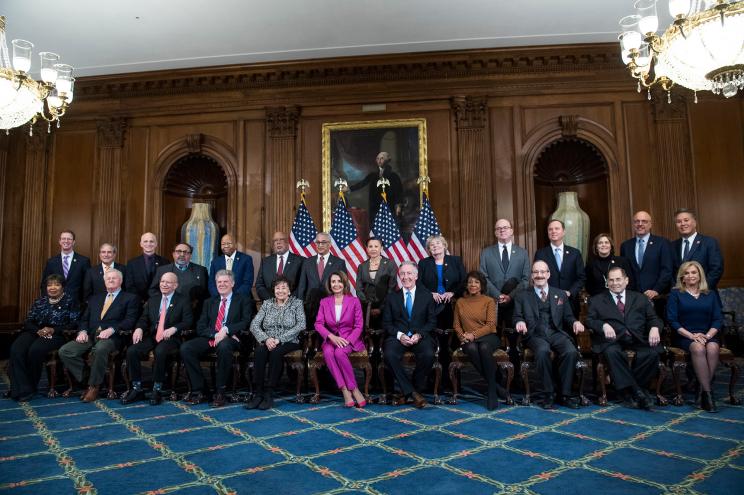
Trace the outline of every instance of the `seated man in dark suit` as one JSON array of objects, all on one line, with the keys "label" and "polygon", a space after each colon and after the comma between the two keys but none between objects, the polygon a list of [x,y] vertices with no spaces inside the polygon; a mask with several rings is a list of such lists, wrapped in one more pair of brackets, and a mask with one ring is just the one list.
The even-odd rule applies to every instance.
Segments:
[{"label": "seated man in dark suit", "polygon": [[523,289],[515,295],[515,305],[513,319],[516,331],[523,335],[524,343],[533,351],[536,371],[541,380],[544,396],[542,404],[543,409],[553,409],[555,398],[553,382],[553,363],[550,356],[551,349],[555,354],[560,382],[559,386],[562,403],[567,407],[576,409],[580,407],[580,401],[572,392],[572,385],[576,364],[580,355],[570,335],[565,332],[566,327],[571,327],[575,335],[584,331],[584,327],[574,316],[567,296],[564,291],[549,286],[548,282],[551,276],[548,266],[544,261],[535,261],[531,268],[532,288]]},{"label": "seated man in dark suit", "polygon": [[[641,294],[627,289],[628,277],[623,268],[615,267],[609,270],[607,280],[609,290],[594,296],[590,301],[586,325],[592,330],[592,351],[603,355],[609,365],[610,373],[616,388],[623,396],[626,402],[643,409],[650,409],[651,400],[644,388],[658,370],[659,356],[664,350],[660,345],[660,329],[664,323],[657,316],[649,299]],[[632,370],[626,358],[625,350],[635,351]]]},{"label": "seated man in dark suit", "polygon": [[131,389],[121,400],[122,404],[128,404],[142,398],[141,359],[146,358],[154,348],[153,380],[154,384],[150,398],[150,405],[159,405],[162,400],[160,393],[165,376],[167,359],[179,350],[180,342],[180,333],[192,326],[193,320],[190,301],[184,296],[175,292],[178,286],[177,276],[171,272],[167,272],[162,275],[160,282],[161,295],[151,297],[145,305],[132,337],[132,345],[127,349],[126,356],[127,367],[132,385]]},{"label": "seated man in dark suit", "polygon": [[137,297],[122,290],[123,276],[119,270],[110,269],[104,277],[107,293],[92,295],[86,309],[80,320],[78,334],[75,340],[67,343],[59,349],[59,355],[64,365],[78,382],[83,382],[84,361],[83,356],[91,347],[94,357],[88,381],[88,388],[83,397],[84,402],[91,402],[97,399],[100,385],[103,380],[108,363],[110,354],[120,349],[123,343],[121,332],[133,329],[138,318],[141,307]]},{"label": "seated man in dark suit", "polygon": [[579,249],[564,244],[565,227],[562,221],[554,219],[549,222],[547,230],[550,241],[549,245],[538,250],[535,254],[534,261],[545,261],[551,274],[549,281],[549,285],[563,290],[570,299],[573,313],[579,315],[579,296],[586,280],[586,274],[582,254]]},{"label": "seated man in dark suit", "polygon": [[274,253],[262,259],[255,285],[258,296],[261,300],[271,299],[274,295],[270,289],[276,277],[282,275],[290,281],[292,287],[297,287],[303,260],[303,258],[293,253],[289,252],[289,247],[287,234],[283,232],[275,232],[272,239],[272,245]]},{"label": "seated man in dark suit", "polygon": [[254,273],[253,259],[250,255],[237,251],[234,239],[231,235],[224,235],[221,240],[221,248],[223,255],[214,258],[211,263],[209,272],[210,276],[208,285],[210,294],[213,297],[218,294],[214,277],[221,270],[228,270],[233,272],[235,283],[234,292],[245,295],[252,298],[251,290],[253,285]]},{"label": "seated man in dark suit", "polygon": [[156,236],[148,231],[141,236],[140,245],[142,249],[142,254],[129,260],[126,265],[125,278],[125,289],[129,292],[137,295],[144,304],[149,298],[149,290],[156,272],[162,266],[167,265],[169,261],[155,252],[158,245]]},{"label": "seated man in dark suit", "polygon": [[81,305],[85,302],[82,294],[83,286],[83,280],[90,266],[90,259],[74,251],[75,239],[75,233],[69,230],[60,231],[59,242],[61,253],[50,258],[47,262],[43,271],[40,285],[42,295],[46,295],[46,281],[48,276],[52,274],[57,274],[63,276],[65,280],[65,292],[70,294],[75,302]]},{"label": "seated man in dark suit", "polygon": [[[436,316],[435,305],[432,293],[422,286],[416,284],[418,276],[418,267],[414,262],[404,261],[397,272],[403,287],[400,292],[388,294],[383,311],[383,327],[387,335],[384,345],[383,352],[386,365],[390,367],[406,399],[411,398],[416,409],[425,407],[426,401],[420,393],[426,385],[426,378],[434,363],[435,340],[430,334],[436,327]],[[401,359],[406,351],[412,351],[416,357],[416,363],[412,384],[405,372]]]},{"label": "seated man in dark suit", "polygon": [[107,292],[103,277],[112,269],[119,270],[123,275],[125,271],[125,266],[116,262],[117,248],[113,244],[105,243],[99,247],[99,264],[88,269],[84,279],[83,290],[83,295],[86,301],[94,294],[102,294]]},{"label": "seated man in dark suit", "polygon": [[640,211],[635,214],[633,219],[634,237],[623,242],[621,246],[621,256],[628,260],[633,273],[629,278],[630,282],[629,289],[642,293],[653,302],[658,315],[663,318],[664,312],[663,295],[668,293],[673,279],[673,269],[671,245],[667,239],[651,234],[652,218],[650,214],[644,211]]},{"label": "seated man in dark suit", "polygon": [[188,243],[181,243],[175,246],[173,254],[174,263],[162,266],[158,269],[150,287],[150,297],[160,295],[159,281],[163,273],[170,272],[177,274],[179,286],[177,292],[189,298],[192,304],[193,315],[196,320],[199,317],[204,300],[209,297],[208,288],[208,276],[207,269],[203,266],[190,262],[193,249]]},{"label": "seated man in dark suit", "polygon": [[300,275],[300,280],[295,296],[304,301],[308,328],[312,328],[317,314],[321,298],[327,295],[324,288],[328,279],[333,272],[340,271],[347,272],[345,261],[330,253],[330,234],[323,232],[319,232],[315,239],[317,254],[304,260]]},{"label": "seated man in dark suit", "polygon": [[697,224],[695,212],[688,209],[679,209],[675,214],[675,222],[681,237],[672,243],[673,267],[673,276],[676,276],[678,270],[683,262],[696,261],[703,267],[708,285],[710,290],[717,290],[717,286],[722,276],[724,268],[724,263],[718,241],[714,238],[697,233]]},{"label": "seated man in dark suit", "polygon": [[197,326],[197,336],[181,345],[180,349],[181,357],[186,368],[191,386],[191,392],[184,400],[194,405],[199,404],[204,398],[204,381],[199,358],[214,348],[217,354],[216,375],[216,388],[211,407],[222,407],[225,403],[225,391],[232,368],[233,352],[240,347],[239,335],[249,327],[253,314],[253,298],[232,292],[235,284],[232,272],[224,270],[215,274],[218,295],[207,300]]}]

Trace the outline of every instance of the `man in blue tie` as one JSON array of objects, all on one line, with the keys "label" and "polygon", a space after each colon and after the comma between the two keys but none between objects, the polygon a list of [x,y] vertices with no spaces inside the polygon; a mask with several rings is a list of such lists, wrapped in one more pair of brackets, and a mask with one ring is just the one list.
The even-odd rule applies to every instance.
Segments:
[{"label": "man in blue tie", "polygon": [[[434,363],[435,339],[429,335],[436,325],[435,303],[431,292],[416,283],[418,276],[418,267],[414,262],[404,261],[400,267],[398,273],[403,289],[396,294],[390,294],[386,299],[383,311],[383,327],[387,335],[383,350],[385,363],[392,371],[404,395],[404,400],[412,399],[414,407],[423,408],[427,402],[420,393],[426,383],[426,378]],[[413,384],[409,379],[401,362],[404,352],[413,352],[416,357],[416,365],[413,376]]]}]

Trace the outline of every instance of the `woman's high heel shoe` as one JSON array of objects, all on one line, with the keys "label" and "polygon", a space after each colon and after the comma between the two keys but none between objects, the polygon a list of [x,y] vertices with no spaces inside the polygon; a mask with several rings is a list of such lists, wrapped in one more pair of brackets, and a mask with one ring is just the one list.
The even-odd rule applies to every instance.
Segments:
[{"label": "woman's high heel shoe", "polygon": [[365,400],[363,400],[357,403],[357,408],[361,409],[365,407],[367,405],[367,401]]}]

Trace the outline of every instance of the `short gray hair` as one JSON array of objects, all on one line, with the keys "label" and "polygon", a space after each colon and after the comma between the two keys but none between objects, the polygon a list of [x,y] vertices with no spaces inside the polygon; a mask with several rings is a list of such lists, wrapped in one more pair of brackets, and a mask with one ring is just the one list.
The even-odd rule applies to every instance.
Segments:
[{"label": "short gray hair", "polygon": [[234,275],[232,271],[224,269],[218,271],[215,275],[215,282],[219,276],[228,276],[234,283]]},{"label": "short gray hair", "polygon": [[404,260],[399,266],[398,270],[399,270],[405,266],[411,266],[414,270],[415,273],[418,274],[418,265],[414,262],[410,260]]}]

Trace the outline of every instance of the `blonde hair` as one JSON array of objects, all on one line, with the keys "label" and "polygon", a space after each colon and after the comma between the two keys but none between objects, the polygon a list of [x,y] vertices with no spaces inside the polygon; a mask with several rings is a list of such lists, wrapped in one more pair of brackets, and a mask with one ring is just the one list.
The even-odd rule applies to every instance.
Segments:
[{"label": "blonde hair", "polygon": [[684,292],[686,289],[683,280],[685,271],[692,266],[698,270],[700,280],[698,286],[700,292],[707,294],[709,290],[704,270],[700,263],[696,261],[689,261],[682,263],[677,273],[676,280],[676,284],[675,288]]},{"label": "blonde hair", "polygon": [[432,235],[427,238],[426,243],[426,250],[430,253],[430,244],[436,241],[440,241],[442,244],[444,248],[445,252],[446,252],[448,248],[448,244],[444,236],[440,235]]}]

